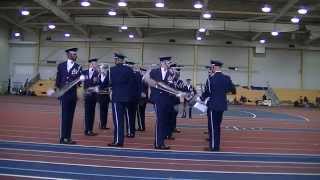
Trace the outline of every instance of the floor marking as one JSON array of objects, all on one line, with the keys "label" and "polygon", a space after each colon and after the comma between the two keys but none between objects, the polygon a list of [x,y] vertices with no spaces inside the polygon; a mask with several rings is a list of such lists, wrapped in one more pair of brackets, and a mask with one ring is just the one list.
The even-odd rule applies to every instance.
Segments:
[{"label": "floor marking", "polygon": [[[205,162],[217,162],[238,163],[247,163],[268,164],[291,164],[312,165],[316,165],[320,164],[320,161],[319,163],[315,162],[310,162],[280,161],[256,161],[252,160],[252,161],[231,160],[212,160],[192,159],[185,159],[179,158],[181,159],[173,158],[169,158],[149,157],[127,156],[119,155],[107,155],[99,154],[85,153],[65,152],[48,151],[40,150],[26,150],[22,149],[6,148],[0,148],[2,149],[9,150],[13,150],[27,152],[32,152],[49,153],[62,154],[73,155],[77,155],[101,157],[125,158],[132,159],[138,159],[159,160],[165,160],[180,161],[184,161]],[[59,156],[45,155],[45,157],[54,157],[68,159],[71,157],[63,157]],[[23,154],[21,155],[38,156],[43,157],[43,155]],[[4,153],[2,154],[7,154],[20,155],[22,154],[7,152],[9,153]],[[102,159],[81,158],[76,158],[79,159],[100,160]],[[107,160],[110,161],[114,161],[121,162],[123,161],[121,159],[120,161],[116,160]],[[141,162],[144,163],[152,163],[156,164],[156,162]],[[136,162],[134,161],[124,161],[123,162]],[[191,164],[194,165],[205,165],[203,164]],[[171,164],[179,164],[177,163],[168,163]],[[161,164],[163,163],[159,163],[157,164]],[[241,167],[243,166],[242,164]],[[264,167],[266,166],[261,166]]]},{"label": "floor marking", "polygon": [[[140,168],[128,167],[110,166],[92,165],[73,163],[62,163],[58,162],[52,163],[53,162],[40,161],[24,160],[12,159],[0,158],[0,160],[4,161],[23,162],[33,163],[48,164],[57,165],[76,166],[91,167],[98,168],[102,168],[121,169],[137,170],[154,171],[158,171],[177,172],[183,172],[202,173],[220,173],[227,174],[231,173],[246,174],[266,174],[285,175],[316,175],[316,176],[320,175],[320,173],[289,173],[269,172],[253,172],[229,171],[215,171],[195,170],[185,170],[169,169],[165,169],[157,168],[153,169],[149,168]],[[2,167],[5,168],[7,167]]]},{"label": "floor marking", "polygon": [[309,122],[311,121],[307,118],[303,116],[299,115],[296,115],[299,117],[303,119],[308,122]]},{"label": "floor marking", "polygon": [[[99,148],[104,149],[123,150],[143,151],[151,151],[162,152],[181,153],[194,153],[217,154],[226,154],[245,155],[271,155],[290,156],[297,156],[295,155],[302,156],[315,156],[320,157],[320,154],[314,154],[294,153],[255,153],[243,152],[229,151],[221,152],[223,151],[217,152],[197,151],[185,151],[173,150],[169,150],[163,151],[154,149],[136,148],[121,148],[113,147],[97,146],[77,145],[53,144],[55,143],[41,143],[29,141],[16,141],[0,140],[0,144],[2,142],[7,143],[18,143],[27,144],[55,146],[61,146],[74,147]],[[269,148],[267,149],[271,149],[273,148]]]},{"label": "floor marking", "polygon": [[10,174],[0,173],[0,176],[5,176],[14,177],[25,178],[40,179],[44,179],[55,180],[59,179],[60,180],[71,180],[73,179],[59,178],[45,177],[46,176],[41,177],[43,176],[34,176],[24,175]]},{"label": "floor marking", "polygon": [[[15,170],[29,171],[40,172],[51,173],[64,174],[81,175],[94,176],[111,177],[125,178],[138,179],[142,179],[140,178],[147,179],[168,179],[166,178],[154,177],[150,177],[132,176],[128,176],[112,175],[92,173],[81,173],[77,172],[63,171],[58,171],[46,170],[42,170],[26,168],[17,168],[1,167],[0,165],[0,168],[4,169]],[[61,179],[59,178],[54,178],[57,179]]]},{"label": "floor marking", "polygon": [[253,113],[248,111],[240,110],[240,112],[242,112],[247,113],[252,115],[251,119],[252,117],[254,120],[257,116],[257,115]]}]

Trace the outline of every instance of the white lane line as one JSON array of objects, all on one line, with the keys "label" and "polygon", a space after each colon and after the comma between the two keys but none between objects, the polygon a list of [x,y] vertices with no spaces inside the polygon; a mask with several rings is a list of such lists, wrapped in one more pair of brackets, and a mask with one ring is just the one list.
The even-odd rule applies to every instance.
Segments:
[{"label": "white lane line", "polygon": [[[231,160],[212,160],[206,159],[208,160],[194,159],[177,159],[173,158],[145,157],[141,157],[117,155],[92,154],[61,152],[50,151],[36,150],[19,150],[11,148],[4,148],[2,149],[8,150],[12,150],[25,152],[29,152],[34,153],[32,152],[43,153],[48,153],[74,155],[76,155],[91,156],[99,158],[97,159],[91,157],[87,158],[83,158],[77,157],[77,159],[86,160],[102,160],[101,157],[121,158],[136,159],[158,160],[168,160],[175,161],[178,163],[171,163],[173,162],[167,163],[173,165],[171,164],[181,165],[182,164],[178,162],[183,161],[182,165],[186,165],[184,161],[205,162],[211,163],[213,162],[234,163],[247,163],[266,164],[284,164],[305,165],[319,165],[320,163],[314,162],[298,162],[290,161],[292,162],[286,161],[257,161],[251,160],[253,161]],[[19,153],[15,153],[7,152],[9,153],[4,153],[2,154],[21,155],[27,155],[37,157],[49,157],[66,159],[70,159],[70,157],[59,156],[51,155],[45,155],[29,154],[25,153],[23,154]],[[111,162],[115,161],[116,162],[137,163],[137,161],[127,160],[107,160],[105,161]],[[208,164],[196,164],[192,163],[192,165],[198,166],[203,166],[203,165],[216,167],[218,165]],[[155,164],[162,164],[164,163],[158,162],[140,162],[138,163]],[[262,165],[254,165],[254,167],[266,167],[268,166]],[[253,167],[249,165],[244,165],[242,164],[239,166],[244,167]],[[237,166],[235,165],[220,165],[223,166]],[[288,167],[286,166],[279,166],[282,167]],[[274,165],[272,166],[269,167],[275,167]],[[292,166],[287,166],[290,167]]]},{"label": "white lane line", "polygon": [[[63,163],[57,162],[53,163],[53,162],[40,161],[24,160],[12,159],[0,158],[0,160],[6,161],[21,162],[37,163],[44,164],[56,165],[75,166],[80,166],[87,167],[102,168],[121,169],[137,170],[148,171],[156,171],[175,172],[183,172],[202,173],[220,173],[227,174],[232,173],[232,174],[236,173],[241,174],[266,174],[285,175],[315,175],[319,177],[320,173],[295,173],[275,172],[260,172],[250,171],[246,172],[238,171],[215,171],[195,170],[187,170],[171,169],[167,169],[153,168],[155,169],[147,168],[139,168],[129,167],[111,166],[91,165],[75,163]],[[88,174],[82,173],[84,174],[82,175],[90,175]],[[7,167],[2,167],[5,168]]]},{"label": "white lane line", "polygon": [[[47,145],[48,147],[51,146],[56,146],[65,147],[63,146],[81,148],[81,147],[90,148],[96,148],[118,150],[124,150],[143,151],[149,151],[164,152],[164,151],[157,150],[155,149],[135,148],[123,148],[99,146],[76,145],[57,144],[51,143],[41,143],[29,141],[14,141],[0,140],[0,144],[1,142],[16,143],[20,143],[25,144],[30,143],[34,145]],[[313,156],[320,157],[320,154],[313,154],[293,153],[261,153],[233,152],[231,151],[227,152],[220,152],[222,151],[217,152],[199,151],[188,151],[170,150],[166,150],[165,152],[169,152],[173,154],[176,153],[182,153],[180,154],[189,153],[197,153],[210,154],[215,153],[220,154],[225,154],[244,155],[271,155],[290,156]],[[272,148],[262,148],[265,149],[274,149]],[[280,148],[283,149],[285,148]]]},{"label": "white lane line", "polygon": [[[47,173],[65,174],[77,175],[92,176],[108,177],[112,177],[114,178],[116,177],[121,178],[138,179],[166,179],[168,178],[153,177],[133,176],[129,176],[111,175],[104,174],[90,173],[82,173],[67,171],[60,171],[46,170],[42,170],[27,168],[17,168],[1,167],[0,165],[0,169],[4,169],[15,170],[29,171]],[[59,178],[50,178],[53,179],[61,179]]]},{"label": "white lane line", "polygon": [[[73,179],[59,178],[54,178],[45,176],[41,177],[43,176],[38,176],[22,175],[12,174],[0,173],[0,176],[7,176],[12,177],[25,178],[40,179],[44,179],[55,180],[59,179],[60,180],[71,180]],[[6,169],[8,169],[7,167]]]},{"label": "white lane line", "polygon": [[299,117],[303,119],[308,122],[310,122],[310,119],[307,118],[301,115],[296,115]]},{"label": "white lane line", "polygon": [[253,116],[251,118],[255,119],[257,116],[257,115],[249,111],[246,111],[240,110],[240,112],[248,113],[249,114]]},{"label": "white lane line", "polygon": [[238,128],[239,127],[233,126],[233,130],[234,129],[237,131],[241,130]]}]

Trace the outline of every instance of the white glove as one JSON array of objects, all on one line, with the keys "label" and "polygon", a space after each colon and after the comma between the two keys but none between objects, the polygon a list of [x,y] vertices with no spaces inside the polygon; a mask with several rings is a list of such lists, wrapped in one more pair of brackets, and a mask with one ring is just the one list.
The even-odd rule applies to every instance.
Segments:
[{"label": "white glove", "polygon": [[200,97],[197,97],[196,100],[197,102],[201,102],[202,101]]},{"label": "white glove", "polygon": [[47,96],[52,96],[55,92],[55,90],[53,89],[48,89],[47,92]]},{"label": "white glove", "polygon": [[80,77],[80,81],[82,81],[82,83],[85,79],[85,75],[81,75]]}]

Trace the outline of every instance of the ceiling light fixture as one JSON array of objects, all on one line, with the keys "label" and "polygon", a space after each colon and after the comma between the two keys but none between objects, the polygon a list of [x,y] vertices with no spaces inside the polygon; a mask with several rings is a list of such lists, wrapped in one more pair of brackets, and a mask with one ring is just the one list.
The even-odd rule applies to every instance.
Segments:
[{"label": "ceiling light fixture", "polygon": [[121,0],[118,2],[118,6],[121,7],[126,7],[127,5],[127,1],[125,0]]},{"label": "ceiling light fixture", "polygon": [[272,31],[271,34],[273,36],[278,36],[279,34],[279,32],[277,31]]},{"label": "ceiling light fixture", "polygon": [[127,30],[128,28],[128,26],[124,25],[122,25],[121,28],[121,30]]},{"label": "ceiling light fixture", "polygon": [[262,44],[265,44],[266,42],[266,40],[265,39],[261,39],[258,41]]},{"label": "ceiling light fixture", "polygon": [[108,15],[112,16],[116,16],[117,14],[117,12],[115,10],[111,9],[108,11]]},{"label": "ceiling light fixture", "polygon": [[22,9],[21,11],[21,15],[25,16],[30,15],[30,11],[26,10],[27,9]]},{"label": "ceiling light fixture", "polygon": [[55,29],[57,27],[53,24],[49,24],[48,27],[50,29]]},{"label": "ceiling light fixture", "polygon": [[299,18],[295,16],[296,17],[291,18],[291,22],[294,23],[299,23],[300,22],[300,18]]},{"label": "ceiling light fixture", "polygon": [[82,0],[80,4],[81,6],[86,7],[90,6],[92,4],[87,0]]},{"label": "ceiling light fixture", "polygon": [[21,33],[17,32],[15,32],[14,35],[16,37],[20,37],[21,35]]},{"label": "ceiling light fixture", "polygon": [[130,39],[133,39],[134,38],[134,34],[130,33],[129,36]]},{"label": "ceiling light fixture", "polygon": [[200,1],[198,0],[194,2],[193,6],[194,8],[199,9],[203,8],[203,3]]},{"label": "ceiling light fixture", "polygon": [[209,11],[205,11],[202,15],[203,18],[205,19],[209,19],[213,16],[212,15]]},{"label": "ceiling light fixture", "polygon": [[271,12],[271,6],[266,4],[267,5],[265,5],[260,9],[264,12],[267,13]]},{"label": "ceiling light fixture", "polygon": [[164,1],[165,0],[156,0],[155,2],[155,6],[159,8],[163,8],[165,6]]},{"label": "ceiling light fixture", "polygon": [[65,32],[64,37],[68,38],[72,35],[70,33],[66,33]]},{"label": "ceiling light fixture", "polygon": [[302,15],[304,15],[308,13],[308,9],[304,8],[300,8],[300,10],[299,8],[297,12]]},{"label": "ceiling light fixture", "polygon": [[202,39],[202,37],[201,36],[197,36],[196,39],[196,40],[201,41]]},{"label": "ceiling light fixture", "polygon": [[206,29],[202,27],[203,28],[199,28],[198,31],[203,33],[204,31],[205,33]]}]

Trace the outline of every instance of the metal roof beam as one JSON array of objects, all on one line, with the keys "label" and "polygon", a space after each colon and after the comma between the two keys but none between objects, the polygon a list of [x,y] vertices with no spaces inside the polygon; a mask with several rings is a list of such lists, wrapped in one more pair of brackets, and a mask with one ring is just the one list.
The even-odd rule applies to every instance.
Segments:
[{"label": "metal roof beam", "polygon": [[67,14],[63,11],[50,0],[33,0],[45,8],[51,11],[57,16],[70,24],[76,29],[82,33],[86,36],[88,36],[88,32],[82,27],[74,22],[74,20]]}]

